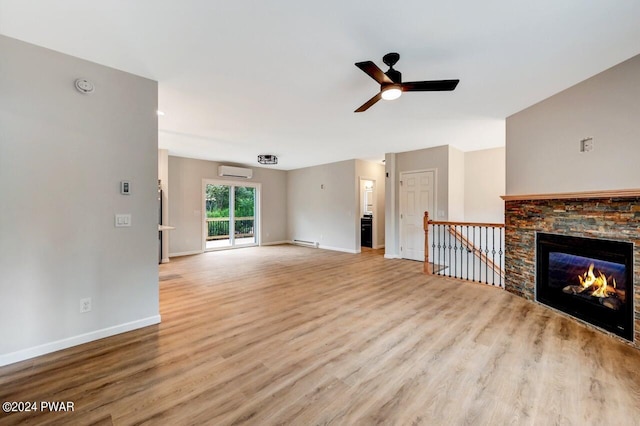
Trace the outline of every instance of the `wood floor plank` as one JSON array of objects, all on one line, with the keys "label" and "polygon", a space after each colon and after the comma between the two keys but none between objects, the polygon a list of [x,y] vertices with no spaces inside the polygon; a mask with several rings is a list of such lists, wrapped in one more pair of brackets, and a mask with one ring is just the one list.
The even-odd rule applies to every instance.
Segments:
[{"label": "wood floor plank", "polygon": [[143,424],[286,425],[333,424],[435,425],[554,424],[581,425],[640,425],[640,351],[610,336],[587,327],[556,312],[493,287],[422,274],[422,263],[384,258],[380,250],[367,250],[357,255],[285,245],[209,253],[179,258],[160,266],[161,324],[0,368],[0,401],[74,401],[75,412],[0,413],[0,425],[35,424],[88,424],[123,425]]}]

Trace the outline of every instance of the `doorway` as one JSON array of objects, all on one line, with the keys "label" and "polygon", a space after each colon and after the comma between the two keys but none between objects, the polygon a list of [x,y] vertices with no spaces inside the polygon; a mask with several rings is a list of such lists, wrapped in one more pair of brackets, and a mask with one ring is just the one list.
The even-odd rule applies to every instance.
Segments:
[{"label": "doorway", "polygon": [[424,261],[424,239],[423,220],[424,212],[428,211],[430,217],[434,217],[435,207],[435,188],[436,170],[424,170],[426,171],[406,172],[400,173],[400,254],[402,258],[420,261]]},{"label": "doorway", "polygon": [[203,251],[209,251],[221,249],[254,246],[259,244],[259,204],[260,184],[234,183],[226,181],[203,180]]},{"label": "doorway", "polygon": [[361,235],[360,243],[361,247],[375,248],[377,245],[377,236],[375,220],[377,219],[376,214],[376,180],[360,176],[359,181],[360,194],[359,199],[359,204]]}]

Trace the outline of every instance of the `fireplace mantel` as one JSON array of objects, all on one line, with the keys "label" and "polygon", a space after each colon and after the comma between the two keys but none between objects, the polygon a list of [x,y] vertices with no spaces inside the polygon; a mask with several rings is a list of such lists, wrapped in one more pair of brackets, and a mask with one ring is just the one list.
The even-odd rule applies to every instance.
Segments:
[{"label": "fireplace mantel", "polygon": [[606,198],[617,198],[640,197],[640,189],[624,189],[622,190],[609,190],[589,191],[577,192],[555,193],[538,194],[518,195],[504,195],[500,197],[506,201],[540,200],[567,199],[583,199]]}]

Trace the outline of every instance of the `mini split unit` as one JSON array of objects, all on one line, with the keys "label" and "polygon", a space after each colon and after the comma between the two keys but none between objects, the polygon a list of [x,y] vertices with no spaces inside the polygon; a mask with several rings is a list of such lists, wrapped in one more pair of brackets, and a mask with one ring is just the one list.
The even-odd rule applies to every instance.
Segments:
[{"label": "mini split unit", "polygon": [[231,177],[247,179],[251,179],[253,174],[252,169],[236,167],[232,166],[221,165],[218,169],[218,175],[222,177]]}]

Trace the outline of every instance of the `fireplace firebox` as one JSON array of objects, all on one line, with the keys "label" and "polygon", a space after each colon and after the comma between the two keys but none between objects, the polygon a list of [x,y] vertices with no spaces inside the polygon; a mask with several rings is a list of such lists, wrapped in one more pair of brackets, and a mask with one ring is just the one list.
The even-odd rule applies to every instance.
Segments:
[{"label": "fireplace firebox", "polygon": [[538,232],[536,238],[537,265],[536,282],[536,299],[540,302],[623,337],[633,342],[633,244],[627,242],[579,237]]}]

